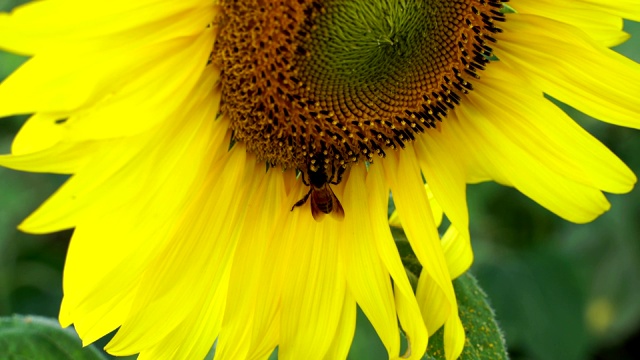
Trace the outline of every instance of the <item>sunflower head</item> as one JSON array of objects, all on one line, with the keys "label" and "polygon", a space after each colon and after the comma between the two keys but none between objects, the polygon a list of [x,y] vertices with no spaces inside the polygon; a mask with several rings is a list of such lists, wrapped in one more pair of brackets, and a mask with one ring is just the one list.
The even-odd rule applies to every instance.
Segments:
[{"label": "sunflower head", "polygon": [[222,12],[216,22],[220,30],[212,54],[212,63],[220,70],[222,94],[221,111],[229,117],[234,139],[246,143],[247,149],[257,155],[258,159],[286,169],[298,169],[309,178],[327,177],[327,182],[340,183],[343,170],[360,161],[372,162],[376,154],[383,158],[389,149],[402,148],[418,134],[435,127],[472,87],[471,83],[485,67],[492,52],[490,45],[499,29],[494,24],[504,20],[500,1],[328,1],[228,1],[221,3]]}]

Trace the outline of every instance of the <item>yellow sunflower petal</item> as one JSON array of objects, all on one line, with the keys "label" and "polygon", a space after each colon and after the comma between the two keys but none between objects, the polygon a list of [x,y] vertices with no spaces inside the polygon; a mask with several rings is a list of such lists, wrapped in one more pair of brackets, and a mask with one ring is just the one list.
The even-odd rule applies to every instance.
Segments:
[{"label": "yellow sunflower petal", "polygon": [[[117,355],[121,355],[139,352],[156,344],[159,339],[167,335],[186,318],[210,291],[220,291],[226,294],[225,276],[228,272],[235,249],[237,234],[234,226],[245,210],[246,197],[237,198],[236,194],[240,194],[254,182],[259,182],[261,175],[245,173],[245,159],[246,155],[244,151],[232,151],[224,169],[225,177],[217,176],[217,172],[210,172],[205,183],[193,197],[193,201],[179,228],[175,229],[174,236],[164,249],[156,256],[147,267],[154,269],[143,274],[130,314],[107,347],[108,351]],[[182,304],[172,310],[171,316],[166,316],[166,309],[171,308],[171,304]],[[249,159],[248,169],[254,170],[251,162],[255,159]],[[227,209],[222,215],[218,209]],[[220,326],[217,322],[211,326]],[[183,289],[191,289],[187,293]],[[212,263],[217,265],[211,268]]]},{"label": "yellow sunflower petal", "polygon": [[623,31],[623,19],[619,16],[609,13],[604,12],[600,9],[594,6],[586,6],[581,2],[573,0],[560,0],[556,1],[542,0],[515,0],[509,4],[514,7],[518,13],[538,15],[572,25],[582,30],[595,40],[604,46],[611,47],[628,40],[629,34]]},{"label": "yellow sunflower petal", "polygon": [[391,359],[402,359],[417,360],[422,359],[427,348],[429,333],[420,315],[421,311],[413,293],[409,297],[400,289],[402,285],[394,283],[394,287],[397,313],[398,313],[398,318],[407,340],[407,348],[404,354],[399,357],[394,357]]},{"label": "yellow sunflower petal", "polygon": [[[159,177],[153,178],[158,184],[146,178],[138,178],[148,189],[158,189],[139,197],[140,202],[117,202],[123,199],[119,197],[104,198],[105,202],[111,199],[113,204],[103,203],[110,208],[114,209],[93,217],[82,214],[76,216],[73,222],[77,227],[70,245],[65,266],[64,289],[65,295],[61,312],[61,320],[65,324],[75,321],[82,322],[84,317],[102,316],[89,314],[102,309],[103,302],[126,297],[137,286],[138,278],[153,257],[157,255],[169,240],[175,219],[179,217],[188,197],[191,181],[199,177],[199,172],[207,171],[183,159],[174,164],[174,168],[167,162],[169,173],[165,178],[161,172],[155,172]],[[198,155],[206,156],[209,143],[205,140],[189,142],[192,160],[198,161]],[[170,176],[174,174],[171,170],[179,171],[184,177]],[[140,221],[150,217],[155,221]],[[175,155],[180,157],[181,151],[176,151]],[[68,221],[64,219],[53,218],[57,221]],[[41,220],[46,223],[46,213]],[[91,268],[90,272],[81,270]],[[52,210],[52,216],[58,215]]]},{"label": "yellow sunflower petal", "polygon": [[[280,174],[272,171],[266,174],[265,179],[249,200],[250,205],[242,223],[242,229],[238,239],[238,246],[234,257],[227,304],[221,333],[217,343],[215,359],[237,359],[248,358],[249,348],[252,332],[260,328],[254,328],[255,313],[258,303],[273,301],[273,297],[266,296],[263,290],[260,273],[267,272],[266,268],[271,267],[271,263],[267,257],[267,247],[275,229],[272,225],[278,221],[277,215],[286,211],[284,186]],[[258,164],[255,171],[264,171],[264,164]],[[263,271],[255,271],[262,268],[266,269]],[[275,302],[272,307],[276,307]]]},{"label": "yellow sunflower petal", "polygon": [[611,50],[597,44],[576,28],[544,17],[524,14],[510,14],[509,21],[504,23],[504,33],[500,34],[496,47],[496,55],[503,61],[512,67],[512,71],[527,76],[544,92],[598,119],[622,126],[640,128],[640,102],[635,94],[640,93],[640,65]]},{"label": "yellow sunflower petal", "polygon": [[402,227],[401,222],[401,221],[397,212],[395,209],[389,217],[389,225],[395,227],[400,228]]},{"label": "yellow sunflower petal", "polygon": [[[87,309],[81,312],[77,311],[77,307],[72,298],[67,296],[63,297],[59,314],[59,322],[64,327],[70,326],[73,322],[74,329],[81,337],[83,346],[89,345],[105,335],[111,332],[119,327],[128,315],[134,296],[134,286],[128,287],[124,284],[118,293],[114,293],[107,301],[93,302],[93,307]],[[75,241],[82,241],[83,239],[74,236]]]},{"label": "yellow sunflower petal", "polygon": [[[0,164],[8,168],[24,171],[34,171],[47,173],[68,174],[72,174],[77,172],[91,162],[92,158],[98,158],[103,154],[121,146],[121,141],[115,140],[114,141],[70,143],[57,144],[47,149],[33,153],[18,155],[0,155]],[[34,150],[33,146],[30,150]]]},{"label": "yellow sunflower petal", "polygon": [[389,156],[383,164],[387,180],[390,184],[397,210],[403,222],[403,227],[420,262],[424,265],[429,267],[429,272],[433,272],[439,281],[442,281],[443,288],[451,287],[440,245],[440,240],[435,226],[422,180],[420,171],[415,154],[412,147],[408,147],[397,160],[394,156]]},{"label": "yellow sunflower petal", "polygon": [[[204,359],[211,348],[220,328],[226,301],[226,292],[210,287],[185,320],[166,336],[158,341],[156,345],[141,352],[137,359],[147,360],[174,359]],[[230,268],[227,268],[227,272],[223,275],[220,287],[226,290],[229,280]]]},{"label": "yellow sunflower petal", "polygon": [[450,315],[453,309],[440,287],[426,271],[422,271],[419,277],[416,292],[416,297],[422,313],[424,321],[431,334],[435,333],[446,321]]},{"label": "yellow sunflower petal", "polygon": [[12,154],[28,154],[44,150],[49,148],[60,142],[64,135],[65,129],[55,122],[62,118],[59,114],[43,113],[38,113],[30,117],[21,128],[12,143]]},{"label": "yellow sunflower petal", "polygon": [[[434,332],[442,325],[442,320],[448,321],[449,317],[457,317],[457,306],[450,276],[437,231],[430,212],[428,200],[424,191],[418,163],[412,147],[407,147],[398,161],[391,155],[385,161],[384,166],[387,179],[390,183],[397,209],[402,219],[405,232],[418,259],[423,266],[423,273],[427,274],[444,298],[448,309],[443,307],[444,313],[434,314],[430,312],[424,312],[429,308],[421,308],[424,320],[430,334]],[[419,299],[418,301],[421,306],[425,305]],[[455,347],[448,349],[452,351]]]},{"label": "yellow sunflower petal", "polygon": [[442,238],[442,246],[452,280],[463,274],[470,267],[473,262],[474,257],[468,231],[458,231],[455,226],[450,225]]},{"label": "yellow sunflower petal", "polygon": [[418,281],[418,287],[416,291],[416,297],[420,305],[424,320],[429,328],[437,329],[444,325],[444,347],[446,359],[456,359],[462,351],[465,343],[465,332],[458,314],[457,302],[451,302],[438,284],[429,273],[423,270]]},{"label": "yellow sunflower petal", "polygon": [[400,351],[400,343],[399,332],[393,293],[389,275],[378,255],[377,249],[371,245],[371,240],[375,237],[369,217],[354,215],[368,212],[369,207],[367,189],[361,185],[365,182],[366,171],[363,165],[352,168],[344,192],[345,196],[342,203],[346,214],[354,214],[344,219],[344,238],[340,240],[341,248],[340,259],[343,264],[349,290],[375,329],[390,355],[395,357]]},{"label": "yellow sunflower petal", "polygon": [[444,327],[444,346],[446,358],[448,360],[457,359],[463,351],[466,341],[465,330],[457,313],[446,320]]},{"label": "yellow sunflower petal", "polygon": [[[91,3],[74,0],[58,0],[43,2],[33,2],[17,8],[10,14],[0,14],[0,48],[14,52],[31,55],[40,52],[61,50],[85,51],[120,45],[124,42],[131,44],[141,42],[162,41],[168,36],[174,37],[178,35],[187,36],[200,33],[214,15],[217,9],[211,5],[210,1],[202,0],[169,1],[147,0],[131,2],[119,0],[102,3]],[[65,21],[60,21],[60,18],[51,14],[65,14]],[[99,37],[103,41],[96,41]]]},{"label": "yellow sunflower petal", "polygon": [[[281,245],[283,250],[277,258],[282,265],[279,267],[280,275],[286,279],[283,284],[282,297],[282,309],[280,319],[280,338],[279,357],[283,359],[322,359],[331,345],[341,317],[346,288],[344,270],[339,262],[334,260],[338,258],[339,222],[328,216],[321,222],[317,222],[310,216],[309,203],[295,211],[290,211],[282,222]],[[303,196],[305,188],[299,187],[299,191],[292,192],[289,199],[292,204]],[[297,246],[302,241],[305,246]]]},{"label": "yellow sunflower petal", "polygon": [[343,302],[343,308],[335,337],[324,358],[325,360],[346,359],[349,352],[356,328],[356,304],[351,294],[347,291],[345,294],[345,298]]},{"label": "yellow sunflower petal", "polygon": [[[92,53],[72,59],[43,55],[39,55],[31,59],[8,78],[0,85],[0,116],[38,112],[43,112],[71,116],[62,126],[66,128],[69,136],[79,140],[114,137],[138,133],[151,127],[167,117],[183,105],[200,77],[209,55],[206,44],[212,42],[212,30],[190,38],[180,38],[155,46],[142,48],[131,52]],[[162,59],[151,63],[146,60],[133,64],[131,59]],[[95,103],[89,111],[83,110],[87,103]],[[58,71],[50,72],[51,64],[57,64]],[[129,121],[133,118],[147,119],[147,121]],[[119,116],[125,112],[129,116]],[[99,73],[102,77],[92,76]]]},{"label": "yellow sunflower petal", "polygon": [[289,237],[290,231],[283,232],[284,224],[295,227],[295,224],[286,224],[292,221],[298,221],[298,217],[290,217],[291,206],[305,190],[300,182],[295,180],[295,171],[289,171],[278,175],[283,184],[287,197],[283,204],[284,210],[279,221],[272,223],[272,228],[268,240],[265,257],[267,261],[259,273],[260,277],[257,284],[259,296],[263,301],[257,301],[251,333],[251,341],[247,344],[249,348],[248,358],[255,359],[267,358],[281,341],[281,326],[282,294],[285,283],[290,279],[286,275],[290,270],[283,261],[270,262],[269,259],[280,259],[284,256],[293,256],[288,253],[300,245],[301,240],[296,236]]},{"label": "yellow sunflower petal", "polygon": [[[532,86],[517,76],[509,76],[511,70],[500,64],[495,64],[494,71],[485,78],[478,92],[478,99],[483,96],[484,100],[475,101],[476,107],[486,113],[493,114],[491,122],[533,155],[543,159],[547,166],[574,181],[612,193],[625,193],[631,191],[636,180],[635,175],[620,159],[561,110],[534,91],[526,91]],[[505,101],[498,104],[490,99],[510,90],[510,97]],[[518,114],[516,119],[510,118],[509,114]],[[476,96],[471,96],[473,102]],[[519,90],[513,91],[514,87]]]},{"label": "yellow sunflower petal", "polygon": [[[458,146],[467,148],[467,154],[475,159],[474,163],[482,166],[474,166],[470,171],[485,173],[476,177],[489,176],[504,184],[512,185],[547,208],[570,221],[579,222],[590,221],[610,207],[599,189],[614,192],[624,192],[629,190],[635,181],[635,177],[628,168],[603,146],[576,125],[563,113],[550,103],[522,88],[511,85],[520,81],[513,76],[507,85],[506,80],[487,76],[487,80],[478,86],[478,90],[469,96],[469,104],[463,104],[457,113],[458,121],[450,121],[450,128],[458,139]],[[495,103],[495,95],[502,94],[505,88],[516,89],[511,91],[511,99],[500,104]],[[495,64],[495,73],[500,76],[500,64]],[[485,114],[495,114],[491,119],[485,118]],[[502,84],[500,90],[495,89],[498,83]],[[548,124],[540,119],[549,119]]]},{"label": "yellow sunflower petal", "polygon": [[623,18],[630,19],[636,21],[640,21],[640,2],[637,0],[621,0],[613,2],[606,0],[577,0],[580,4],[598,9],[598,10],[603,12],[617,15]]},{"label": "yellow sunflower petal", "polygon": [[[79,165],[72,159],[83,156],[77,151],[83,149],[94,149],[95,158],[83,158],[82,163],[86,165],[81,173],[75,175],[34,213],[21,224],[21,230],[38,233],[59,230],[75,226],[81,217],[90,217],[95,214],[107,214],[118,210],[134,199],[139,201],[139,206],[144,207],[141,196],[150,197],[160,194],[166,203],[158,208],[169,208],[178,200],[205,164],[204,158],[214,160],[220,150],[226,154],[227,146],[223,144],[227,130],[224,121],[213,122],[209,119],[215,116],[217,108],[207,102],[212,98],[201,98],[191,109],[187,107],[183,110],[193,119],[187,124],[171,124],[155,132],[149,132],[134,138],[113,140],[100,143],[70,143],[74,146],[61,144],[43,152],[25,155],[0,157],[0,163],[6,162],[18,167],[33,170],[63,170],[71,164]],[[52,161],[49,165],[42,157],[52,153],[59,154],[57,158],[64,161],[56,166],[53,162],[56,158],[44,158]],[[175,191],[163,193],[158,190],[164,186],[181,182]],[[184,161],[185,153],[192,162]],[[64,151],[70,146],[73,152]],[[148,177],[151,173],[155,174],[153,178]],[[141,189],[149,190],[140,194]],[[175,177],[176,172],[182,177]],[[165,145],[158,147],[160,143]]]},{"label": "yellow sunflower petal", "polygon": [[[162,140],[158,138],[152,139],[155,129],[147,133],[140,135],[135,139],[121,141],[113,140],[99,142],[92,139],[87,140],[79,138],[74,122],[76,117],[67,118],[63,114],[39,112],[31,117],[20,130],[12,145],[12,154],[0,156],[0,165],[27,171],[51,172],[64,173],[77,172],[81,169],[82,165],[108,155],[104,154],[120,146],[124,146],[127,152],[133,155],[140,151],[147,142]],[[189,100],[183,103],[180,112],[196,119],[202,116],[215,116],[218,108],[219,91],[212,88],[218,76],[212,72],[206,72],[188,96]],[[117,129],[119,125],[112,122],[111,126]],[[166,112],[165,116],[177,115]]]},{"label": "yellow sunflower petal", "polygon": [[[460,140],[453,135],[448,126],[444,125],[439,131],[429,134],[428,138],[418,140],[415,144],[416,154],[422,171],[438,202],[441,206],[454,227],[461,233],[460,239],[466,239],[467,241],[456,242],[456,256],[447,257],[447,248],[444,244],[450,244],[444,241],[447,237],[443,238],[443,245],[447,259],[447,263],[452,279],[457,277],[469,268],[473,260],[473,255],[470,242],[469,227],[469,218],[466,199],[466,182],[467,172],[465,168],[466,155],[458,144]],[[449,159],[443,162],[442,159]]]},{"label": "yellow sunflower petal", "polygon": [[469,219],[467,207],[464,162],[454,144],[459,140],[451,137],[451,133],[442,128],[442,131],[431,134],[426,138],[415,141],[415,151],[421,170],[424,175],[438,205],[441,206],[448,219],[462,231],[468,230]]},{"label": "yellow sunflower petal", "polygon": [[544,161],[517,144],[500,129],[490,124],[492,120],[484,118],[483,114],[461,107],[459,114],[460,118],[473,118],[477,124],[464,126],[464,130],[457,125],[451,125],[452,131],[456,132],[461,140],[469,149],[469,154],[474,154],[475,160],[482,163],[482,167],[473,170],[484,172],[501,184],[511,185],[543,206],[570,221],[577,222],[589,222],[609,208],[609,204],[600,191],[591,186],[583,185],[562,176],[550,169]]},{"label": "yellow sunflower petal", "polygon": [[409,343],[409,348],[402,358],[413,359],[421,359],[427,347],[429,334],[422,317],[415,295],[407,277],[406,272],[401,261],[387,222],[388,188],[385,183],[383,169],[379,166],[374,166],[369,169],[367,177],[366,187],[369,194],[369,214],[374,236],[373,240],[381,260],[384,264],[393,279],[396,309],[400,323]]},{"label": "yellow sunflower petal", "polygon": [[[442,222],[444,215],[443,209],[435,198],[429,184],[425,184],[425,190],[426,190],[430,205],[434,218],[435,225],[438,227]],[[396,210],[395,209],[389,218],[389,225],[400,228],[402,227],[401,220]]]}]

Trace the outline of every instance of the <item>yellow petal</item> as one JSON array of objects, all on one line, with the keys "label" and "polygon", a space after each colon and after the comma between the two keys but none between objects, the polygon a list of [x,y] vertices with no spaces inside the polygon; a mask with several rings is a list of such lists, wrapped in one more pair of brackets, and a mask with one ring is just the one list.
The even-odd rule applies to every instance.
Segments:
[{"label": "yellow petal", "polygon": [[636,21],[640,21],[640,3],[636,0],[621,0],[613,2],[606,0],[577,0],[584,5],[593,7],[603,12],[617,15],[623,18],[630,19]]},{"label": "yellow petal", "polygon": [[[140,186],[149,192],[137,192],[136,182],[127,182],[126,176],[118,191],[140,201],[128,202],[127,196],[108,196],[100,199],[97,205],[104,205],[107,211],[102,213],[100,209],[88,208],[85,214],[80,207],[71,219],[53,217],[59,215],[52,209],[48,220],[46,212],[41,214],[44,225],[48,221],[67,222],[77,226],[68,251],[63,286],[65,295],[61,312],[61,321],[66,324],[101,315],[92,313],[100,310],[103,303],[127,298],[136,287],[142,273],[170,240],[176,223],[180,223],[186,202],[193,195],[192,184],[196,184],[195,189],[199,192],[203,174],[210,169],[202,158],[210,159],[208,135],[205,131],[200,139],[190,138],[194,141],[183,143],[171,153],[177,157],[165,156],[159,167],[163,171],[150,171],[157,176],[150,179],[146,177],[137,177]],[[68,205],[60,198],[60,204],[68,208],[75,207],[72,194],[70,198],[72,204]],[[182,130],[188,133],[203,128],[183,126]],[[181,155],[183,150],[191,150],[189,162]],[[174,131],[175,138],[180,139],[184,135]],[[92,198],[84,199],[90,205]],[[148,167],[144,166],[140,170],[146,171]],[[174,176],[174,171],[182,176]]]},{"label": "yellow petal", "polygon": [[65,128],[59,125],[58,120],[65,118],[59,114],[41,113],[30,117],[21,128],[12,143],[12,154],[28,154],[44,150],[49,148],[61,141],[64,137]]},{"label": "yellow petal", "polygon": [[430,209],[428,199],[423,187],[421,174],[413,148],[408,147],[400,155],[398,160],[390,156],[384,163],[386,178],[390,183],[397,209],[402,219],[405,232],[418,259],[425,268],[449,295],[453,298],[453,290],[441,247],[440,241]]},{"label": "yellow petal", "polygon": [[[451,247],[454,243],[445,240],[449,238],[445,235],[443,239],[443,246],[450,274],[453,280],[471,266],[473,259],[473,255],[470,242],[469,227],[469,218],[466,197],[466,182],[467,172],[465,167],[467,156],[459,144],[460,139],[451,132],[448,124],[443,124],[439,132],[430,133],[427,138],[416,140],[415,145],[416,153],[423,173],[437,200],[436,204],[441,204],[450,221],[460,234],[460,241],[455,243],[456,247]],[[455,255],[447,256],[447,250],[455,250]]]},{"label": "yellow petal", "polygon": [[[279,357],[283,359],[322,359],[331,345],[341,317],[346,288],[344,270],[337,259],[340,246],[338,245],[340,222],[327,215],[322,222],[315,221],[306,205],[289,212],[280,225],[281,235],[273,240],[282,242],[280,255],[275,258],[279,263],[278,272],[285,279],[282,292],[282,306],[280,320],[280,338]],[[306,186],[298,191],[293,191],[289,199],[292,204],[304,194]]]},{"label": "yellow petal", "polygon": [[[491,120],[485,118],[478,112],[471,113],[465,109],[460,108],[460,118],[473,118],[478,124],[464,126],[464,130],[452,125],[452,129],[460,135],[460,139],[470,148],[469,152],[475,154],[476,160],[483,162],[483,170],[492,178],[501,184],[514,186],[524,194],[565,219],[578,223],[591,221],[609,208],[609,204],[600,191],[590,186],[583,185],[570,180],[562,176],[550,169],[545,161],[527,152],[499,129],[489,124]],[[471,132],[473,136],[464,135]]]},{"label": "yellow petal", "polygon": [[576,27],[585,32],[589,36],[599,43],[607,47],[618,45],[628,39],[630,35],[623,31],[623,21],[622,17],[603,11],[601,8],[573,0],[559,0],[555,1],[545,0],[515,0],[509,4],[515,8],[518,13],[543,16],[547,18],[563,22]]},{"label": "yellow petal", "polygon": [[[260,328],[253,323],[258,303],[274,301],[267,306],[275,309],[279,300],[264,293],[262,276],[272,264],[267,255],[267,248],[273,232],[278,229],[273,225],[278,222],[278,216],[289,210],[285,204],[285,192],[282,174],[275,171],[269,171],[262,182],[249,201],[250,205],[241,223],[242,229],[238,239],[238,245],[233,261],[228,299],[221,331],[216,348],[215,359],[241,359],[248,358],[252,332],[260,333]],[[255,171],[264,170],[264,164],[258,163]],[[261,271],[255,270],[265,268]]]},{"label": "yellow petal", "polygon": [[339,325],[333,341],[325,356],[324,360],[342,359],[346,359],[352,343],[356,326],[356,304],[349,292],[346,291]]},{"label": "yellow petal", "polygon": [[[69,60],[58,55],[36,55],[6,79],[0,86],[0,116],[40,112],[53,113],[70,117],[62,126],[67,129],[68,137],[75,140],[100,139],[135,134],[153,127],[157,123],[167,119],[175,111],[183,106],[204,72],[213,39],[213,32],[209,31],[193,37],[175,39],[156,46],[137,49],[128,53],[118,49],[103,53],[92,53]],[[207,89],[197,94],[209,94]],[[131,63],[136,58],[139,63]],[[152,62],[148,59],[161,59]],[[50,71],[53,66],[57,71]]]},{"label": "yellow petal", "polygon": [[[473,160],[473,165],[467,171],[485,173],[477,177],[488,176],[501,183],[515,186],[523,193],[562,217],[575,222],[589,222],[610,207],[599,188],[614,192],[628,191],[635,181],[635,175],[608,150],[576,125],[567,116],[537,94],[518,86],[519,80],[514,75],[509,79],[500,78],[502,65],[497,63],[492,66],[493,70],[469,97],[469,101],[461,106],[449,123],[450,129],[459,140],[459,144]],[[497,104],[494,100],[507,89],[511,89],[510,100]],[[502,84],[500,90],[493,89],[498,83]],[[488,119],[485,114],[492,114]]]},{"label": "yellow petal", "polygon": [[[304,187],[300,181],[295,181],[295,171],[283,172],[285,192],[287,197],[283,205],[285,209],[284,214],[281,214],[276,223],[272,223],[272,229],[268,236],[268,244],[265,257],[267,261],[259,275],[258,292],[262,301],[256,301],[254,319],[250,343],[240,345],[249,345],[248,359],[266,359],[280,342],[281,334],[281,316],[282,290],[289,279],[285,274],[289,271],[283,261],[280,261],[284,254],[300,246],[300,239],[294,236],[286,236],[282,230],[284,226],[295,226],[295,224],[287,224],[291,221],[298,222],[298,217],[290,216],[291,205],[297,201],[299,195],[303,193]],[[274,262],[269,262],[269,259],[279,259]],[[295,189],[287,189],[287,184]],[[308,207],[305,214],[309,215]],[[305,239],[303,244],[307,244]]]},{"label": "yellow petal", "polygon": [[426,192],[425,192],[419,167],[412,147],[408,147],[397,157],[391,156],[383,162],[386,179],[390,184],[397,210],[403,222],[403,226],[416,255],[422,264],[430,262],[433,270],[442,279],[449,277],[441,276],[447,272],[443,257],[437,256],[441,253],[440,242],[430,208]]},{"label": "yellow petal", "polygon": [[[202,31],[215,15],[216,9],[208,0],[186,0],[178,2],[172,1],[144,0],[135,2],[118,0],[101,3],[93,3],[69,0],[57,1],[33,2],[17,8],[10,15],[0,13],[0,48],[13,52],[31,55],[47,51],[86,51],[109,47],[125,43],[132,44],[143,42],[158,42],[171,37],[189,36]],[[64,22],[51,14],[65,14]]]},{"label": "yellow petal", "polygon": [[[211,287],[205,293],[187,317],[164,338],[159,338],[155,346],[141,351],[138,360],[181,359],[204,359],[211,348],[220,329],[224,310],[227,299],[225,291]],[[219,288],[226,289],[229,281],[229,267],[223,276]]]},{"label": "yellow petal", "polygon": [[[432,191],[428,184],[425,184],[425,188],[427,195],[429,199],[430,205],[434,218],[435,225],[439,227],[443,219],[444,213],[442,208],[438,202],[435,198]],[[389,220],[389,225],[400,228],[402,227],[401,220],[396,210],[390,215]]]},{"label": "yellow petal", "polygon": [[461,232],[457,230],[455,226],[451,225],[442,237],[442,246],[452,280],[463,274],[472,265],[474,257],[468,230]]},{"label": "yellow petal", "polygon": [[[226,297],[225,275],[229,270],[237,239],[236,223],[246,208],[247,197],[246,190],[260,180],[260,174],[253,173],[255,160],[249,159],[249,163],[245,165],[246,152],[240,147],[230,152],[227,165],[222,169],[225,176],[220,177],[217,172],[209,172],[205,184],[193,194],[190,206],[184,217],[178,224],[169,243],[147,266],[148,270],[143,274],[130,314],[109,344],[107,350],[116,355],[136,353],[152,346],[183,322],[205,297],[213,295],[209,291],[222,291]],[[166,315],[171,308],[171,316]],[[181,304],[176,309],[175,304]]]},{"label": "yellow petal", "polygon": [[400,228],[402,227],[401,222],[401,221],[397,212],[395,209],[389,217],[389,225],[395,227]]},{"label": "yellow petal", "polygon": [[418,280],[418,285],[416,291],[416,296],[422,315],[424,321],[431,334],[435,333],[440,327],[444,325],[447,319],[451,316],[453,309],[451,302],[448,301],[441,288],[426,271],[422,271]]},{"label": "yellow petal", "polygon": [[369,216],[364,215],[371,206],[368,202],[368,191],[379,191],[379,189],[369,189],[365,187],[365,181],[366,171],[364,166],[355,166],[351,168],[344,192],[344,198],[342,202],[345,212],[343,237],[340,241],[341,249],[340,260],[343,264],[348,287],[357,302],[375,329],[390,355],[395,357],[400,351],[400,342],[398,325],[393,292],[389,275],[379,257],[376,247],[371,245],[371,241],[374,237],[373,229]]},{"label": "yellow petal", "polygon": [[[631,191],[636,180],[635,175],[618,157],[581,127],[571,118],[549,101],[543,98],[538,92],[529,90],[531,85],[511,73],[509,69],[498,63],[479,85],[478,93],[470,97],[478,109],[486,114],[491,114],[492,122],[516,143],[533,155],[544,160],[548,167],[574,181],[612,193],[625,193]],[[503,93],[510,93],[508,101],[497,103],[493,99]]]},{"label": "yellow petal", "polygon": [[[451,316],[457,316],[457,307],[450,276],[440,241],[431,213],[427,196],[423,189],[421,173],[412,147],[408,147],[398,156],[400,160],[396,160],[394,156],[389,156],[384,162],[385,174],[390,184],[396,206],[402,220],[405,232],[418,259],[423,266],[423,273],[426,273],[445,298],[450,310],[444,313],[444,318],[447,319]],[[440,325],[430,319],[434,314],[422,312],[423,318],[430,334],[435,332]]]},{"label": "yellow petal", "polygon": [[122,142],[118,140],[99,142],[59,143],[49,148],[33,153],[18,155],[0,155],[0,165],[17,170],[35,172],[66,174],[72,174],[77,172],[92,161],[90,160],[102,157],[105,153],[121,146]]},{"label": "yellow petal", "polygon": [[[78,312],[74,303],[68,300],[72,299],[65,294],[63,298],[59,314],[59,322],[64,328],[73,324],[76,332],[80,335],[83,346],[87,346],[102,337],[116,329],[120,326],[128,314],[134,297],[135,287],[129,287],[123,286],[118,293],[114,293],[110,298],[94,302],[92,307],[83,312]],[[78,241],[74,234],[74,241]]]},{"label": "yellow petal", "polygon": [[444,346],[446,358],[448,360],[453,360],[458,358],[463,351],[466,341],[465,331],[461,321],[457,313],[451,316],[446,322],[444,326]]},{"label": "yellow petal", "polygon": [[458,149],[459,140],[452,135],[445,124],[440,131],[429,134],[423,139],[418,139],[415,143],[415,152],[422,171],[437,203],[446,214],[448,219],[461,231],[468,231],[469,218],[466,199],[466,173],[464,167],[464,161]]},{"label": "yellow petal", "polygon": [[461,353],[464,347],[465,341],[465,332],[458,314],[457,302],[451,302],[445,295],[438,284],[434,280],[427,272],[423,271],[420,276],[416,293],[417,298],[421,308],[425,322],[430,326],[436,329],[444,324],[444,347],[446,360],[456,359]]},{"label": "yellow petal", "polygon": [[500,59],[511,67],[513,72],[525,75],[544,92],[598,119],[615,124],[629,127],[640,128],[640,101],[636,95],[640,92],[640,65],[619,54],[596,43],[574,27],[539,16],[523,14],[510,14],[507,22],[502,25],[504,32],[499,35],[495,53]]},{"label": "yellow petal", "polygon": [[[206,96],[191,108],[185,107],[184,112],[190,121],[182,123],[172,122],[161,128],[129,139],[120,139],[102,143],[96,142],[92,148],[81,143],[74,146],[61,144],[40,153],[1,157],[0,163],[10,163],[14,166],[36,170],[51,168],[61,170],[70,165],[66,157],[71,158],[71,165],[86,164],[82,172],[75,175],[21,225],[21,230],[37,233],[55,231],[75,226],[81,218],[102,217],[112,213],[118,213],[119,209],[126,206],[128,211],[134,211],[128,204],[133,203],[143,207],[148,206],[140,196],[153,197],[159,195],[167,203],[159,203],[158,209],[168,209],[179,200],[194,179],[210,161],[215,162],[218,154],[226,154],[228,142],[223,142],[227,129],[225,121],[211,122],[218,108],[208,104]],[[83,156],[76,151],[85,148],[96,150]],[[47,160],[62,160],[59,167],[54,164],[46,165]],[[167,193],[159,191],[166,186],[177,186]],[[53,158],[45,157],[52,153],[62,153]],[[144,209],[136,210],[144,213]],[[182,176],[176,177],[176,172]]]},{"label": "yellow petal", "polygon": [[388,188],[385,183],[382,166],[373,166],[369,168],[366,188],[369,194],[369,214],[374,236],[373,240],[382,261],[393,279],[396,309],[400,323],[409,343],[409,348],[402,358],[413,359],[421,359],[426,350],[428,342],[428,333],[422,318],[416,298],[408,279],[393,238],[387,223]]}]

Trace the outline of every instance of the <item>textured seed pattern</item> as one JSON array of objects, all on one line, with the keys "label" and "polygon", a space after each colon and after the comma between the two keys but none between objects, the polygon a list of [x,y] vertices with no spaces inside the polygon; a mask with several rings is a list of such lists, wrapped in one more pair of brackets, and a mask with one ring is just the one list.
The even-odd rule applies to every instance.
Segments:
[{"label": "textured seed pattern", "polygon": [[493,34],[502,31],[495,25],[504,20],[499,0],[348,0],[311,1],[307,0],[222,0],[222,16],[217,21],[219,34],[212,53],[211,65],[220,68],[222,96],[221,112],[229,117],[234,140],[246,143],[247,149],[272,166],[298,169],[308,176],[310,171],[330,174],[341,173],[351,165],[360,161],[373,162],[374,156],[384,157],[386,151],[400,149],[421,133],[437,126],[472,88],[472,83],[489,62],[492,55]]}]

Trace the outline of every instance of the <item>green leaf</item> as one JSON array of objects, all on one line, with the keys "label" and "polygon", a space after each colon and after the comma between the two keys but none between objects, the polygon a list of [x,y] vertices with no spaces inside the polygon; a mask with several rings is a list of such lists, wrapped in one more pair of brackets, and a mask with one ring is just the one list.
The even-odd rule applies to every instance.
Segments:
[{"label": "green leaf", "polygon": [[397,248],[409,280],[415,292],[416,291],[419,275],[422,269],[422,266],[414,253],[408,240],[403,230],[391,227],[391,231]]},{"label": "green leaf", "polygon": [[57,322],[51,319],[35,316],[20,316],[16,315],[12,317],[0,317],[0,353],[5,360],[25,360],[29,359],[48,360],[103,360],[107,359],[93,346],[83,348],[80,340],[74,331],[61,328]]},{"label": "green leaf", "polygon": [[[487,301],[487,296],[479,286],[475,278],[469,274],[465,274],[453,281],[454,290],[457,298],[459,309],[459,314],[466,333],[466,343],[459,360],[489,359],[493,360],[508,359],[504,337],[495,320],[495,314]],[[422,266],[414,254],[406,235],[402,229],[392,228],[392,234],[407,275],[415,291]],[[431,360],[445,359],[443,339],[444,328],[442,328],[430,337],[428,349],[424,359]]]},{"label": "green leaf", "polygon": [[[508,359],[506,351],[504,338],[495,320],[495,315],[488,303],[486,295],[479,286],[475,278],[468,274],[464,274],[453,282],[454,288],[458,302],[460,317],[466,333],[466,343],[459,360],[489,359],[493,360]],[[444,329],[442,328],[431,337],[425,358],[430,360],[445,359],[444,352],[443,333]]]},{"label": "green leaf", "polygon": [[28,0],[0,0],[0,11],[6,11],[6,12],[10,11],[16,7],[26,3],[30,1]]},{"label": "green leaf", "polygon": [[28,59],[27,57],[1,51],[0,52],[0,80],[4,79],[23,63]]}]

